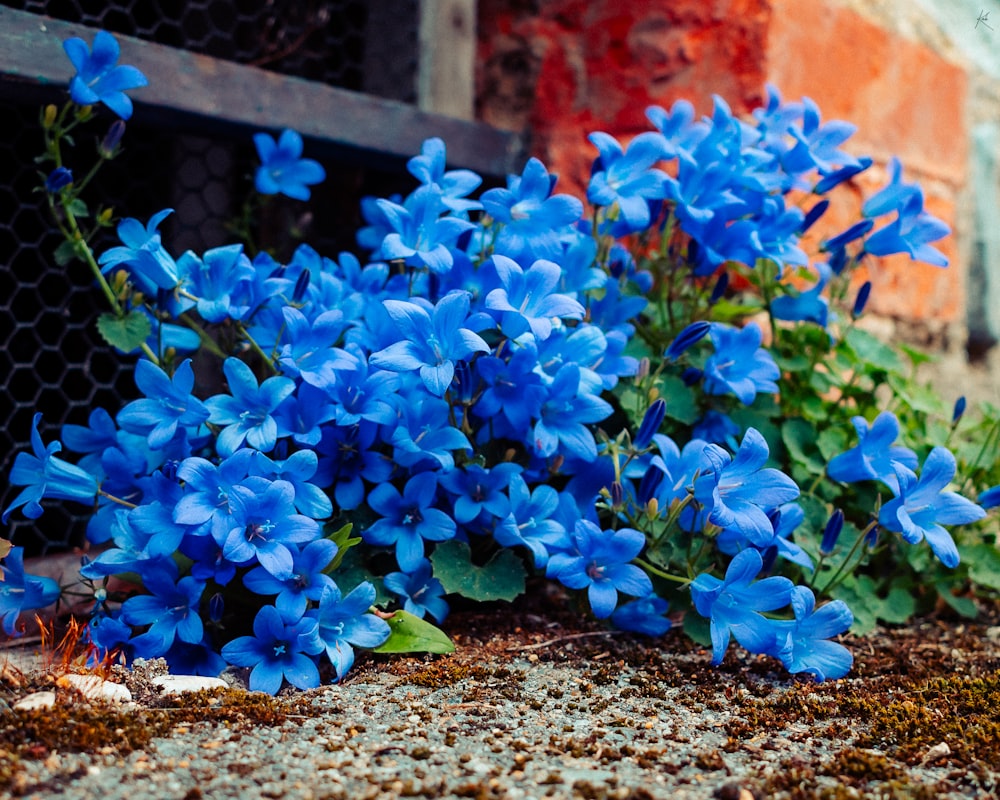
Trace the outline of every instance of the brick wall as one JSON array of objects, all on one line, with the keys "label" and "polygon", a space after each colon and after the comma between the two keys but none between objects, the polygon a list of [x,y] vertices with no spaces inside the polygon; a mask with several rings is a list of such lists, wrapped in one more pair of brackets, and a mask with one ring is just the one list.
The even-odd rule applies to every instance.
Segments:
[{"label": "brick wall", "polygon": [[[931,47],[852,8],[847,0],[593,0],[480,0],[477,114],[481,119],[503,128],[530,131],[531,150],[559,175],[562,189],[582,193],[595,152],[584,137],[595,129],[626,139],[649,127],[643,112],[650,103],[668,106],[677,98],[688,97],[701,113],[710,113],[712,93],[724,97],[736,113],[745,113],[762,102],[764,82],[774,82],[787,100],[807,95],[818,103],[826,119],[841,118],[859,125],[850,149],[877,159],[863,188],[873,191],[885,178],[884,165],[894,153],[903,160],[906,178],[923,184],[929,210],[961,233],[957,211],[966,181],[970,147],[966,123],[967,71]],[[933,343],[964,341],[966,254],[957,235],[939,244],[953,263],[948,270],[914,263],[904,256],[883,259],[873,271],[872,311],[886,318],[927,324]],[[838,213],[844,220],[853,209],[841,208]]]}]

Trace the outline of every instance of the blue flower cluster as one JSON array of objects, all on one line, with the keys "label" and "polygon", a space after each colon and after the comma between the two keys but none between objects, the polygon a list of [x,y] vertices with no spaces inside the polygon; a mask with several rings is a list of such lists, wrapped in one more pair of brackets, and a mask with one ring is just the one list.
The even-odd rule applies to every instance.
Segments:
[{"label": "blue flower cluster", "polygon": [[[155,302],[142,307],[152,330],[134,374],[142,396],[112,415],[97,409],[86,426],[66,425],[61,436],[79,463],[64,462],[33,430],[33,455],[19,454],[10,481],[26,487],[12,505],[36,518],[46,497],[94,504],[87,537],[101,549],[81,572],[91,582],[122,574],[138,580],[142,591],[115,605],[102,596],[88,628],[98,650],[165,659],[177,670],[215,675],[227,664],[250,668],[251,689],[313,688],[326,665],[338,680],[353,666],[354,648],[377,648],[391,631],[376,605],[377,585],[409,613],[442,621],[450,610],[433,559],[437,543],[459,540],[482,552],[515,547],[545,576],[585,595],[594,616],[629,630],[659,636],[671,626],[661,588],[671,579],[655,556],[665,528],[730,560],[723,579],[707,572],[685,577],[696,611],[710,619],[714,661],[721,660],[732,635],[747,649],[779,658],[789,670],[832,679],[847,673],[852,656],[832,638],[851,626],[851,612],[840,600],[817,607],[813,591],[779,575],[756,579],[781,558],[808,572],[813,561],[791,537],[802,517],[797,483],[771,466],[766,438],[752,426],[745,430],[708,402],[684,445],[659,432],[672,398],[650,399],[632,426],[616,418],[621,386],[650,374],[650,364],[631,353],[654,277],[633,260],[643,244],[665,251],[680,239],[689,280],[705,282],[726,262],[806,267],[800,237],[822,211],[805,214],[784,197],[805,188],[822,195],[869,164],[838,149],[854,128],[838,121],[823,123],[812,101],[784,104],[773,88],[753,124],[738,121],[718,98],[712,117],[696,121],[689,103],[647,112],[655,128],[624,147],[604,132],[590,136],[598,152],[587,194],[595,218],[586,224],[584,203],[556,190],[557,180],[538,159],[474,200],[480,177],[466,170],[446,170],[445,144],[431,138],[407,166],[419,185],[405,198],[367,200],[358,241],[370,253],[366,263],[346,252],[329,259],[303,244],[285,262],[232,245],[174,257],[157,232],[169,208],[147,220],[125,219],[117,227],[122,244],[99,257],[103,270],[126,271],[129,284]],[[898,497],[882,507],[881,524],[913,543],[925,537],[945,564],[957,558],[941,525],[971,521],[979,507],[943,489],[955,471],[944,448],[932,452],[919,479],[913,454],[891,447],[891,424],[880,418],[870,429],[859,419],[860,445],[829,463],[834,480],[881,479]],[[731,396],[744,406],[778,392],[781,373],[757,325],[700,320],[685,326],[661,352],[658,368],[692,358],[683,380],[707,397]],[[938,263],[928,244],[946,231],[923,211],[920,190],[900,183],[897,168],[892,184],[865,208],[870,218],[894,212],[897,220],[866,238],[874,224],[830,240],[818,291],[777,297],[770,311],[779,318],[827,322],[822,278],[867,253],[903,252]],[[304,199],[323,176],[318,164],[302,158],[302,139],[288,130],[277,141],[259,134],[258,191]],[[129,75],[100,77],[112,54],[102,39],[89,61],[77,45],[68,48],[87,85],[114,109]],[[51,586],[25,582],[17,555],[11,555],[1,608],[7,628],[21,611],[51,599]],[[374,583],[338,567],[353,542],[330,531],[351,520],[362,545],[391,565]],[[201,348],[218,358],[219,376],[196,374],[191,357]],[[786,618],[764,616],[786,607]]]}]

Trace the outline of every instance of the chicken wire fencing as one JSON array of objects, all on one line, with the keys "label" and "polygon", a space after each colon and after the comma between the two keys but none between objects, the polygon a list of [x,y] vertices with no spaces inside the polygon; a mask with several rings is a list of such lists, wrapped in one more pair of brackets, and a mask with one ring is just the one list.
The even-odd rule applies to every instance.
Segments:
[{"label": "chicken wire fencing", "polygon": [[[43,148],[38,116],[40,103],[63,101],[56,90],[8,93],[0,84],[0,200],[0,476],[7,477],[17,452],[29,449],[33,413],[43,413],[42,439],[51,441],[65,422],[85,424],[91,409],[101,406],[113,414],[136,394],[130,361],[107,349],[96,330],[95,317],[105,309],[86,266],[79,262],[59,267],[52,256],[61,239],[53,231],[41,194],[32,191],[40,180],[33,159]],[[337,0],[0,0],[0,5],[31,12],[400,101],[413,103],[416,91],[418,0],[375,2]],[[145,219],[167,206],[176,210],[161,226],[165,245],[176,256],[188,248],[198,252],[233,241],[229,230],[251,188],[256,155],[249,130],[245,136],[143,125],[140,112],[129,122],[122,155],[104,167],[89,197],[92,205],[114,206],[117,215]],[[362,223],[358,204],[364,195],[386,196],[411,190],[414,181],[396,163],[383,170],[358,163],[348,155],[310,153],[322,162],[328,177],[307,205],[278,199],[269,212],[279,231],[290,218],[305,234],[304,239],[328,256],[354,248],[354,233]],[[34,556],[82,544],[87,511],[62,503],[46,504],[46,513],[35,522],[14,514],[3,534]],[[5,509],[20,490],[5,483],[0,501]],[[113,230],[94,246],[98,252],[117,243]],[[295,245],[293,241],[276,241],[279,252]]]}]

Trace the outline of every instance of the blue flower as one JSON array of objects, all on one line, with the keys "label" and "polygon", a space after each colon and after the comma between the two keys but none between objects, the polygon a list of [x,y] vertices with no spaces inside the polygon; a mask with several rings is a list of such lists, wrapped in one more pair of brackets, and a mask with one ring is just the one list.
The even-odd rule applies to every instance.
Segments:
[{"label": "blue flower", "polygon": [[32,454],[23,452],[18,453],[8,478],[10,485],[25,487],[4,511],[2,515],[2,522],[6,524],[12,511],[24,505],[24,515],[33,520],[41,516],[43,510],[40,501],[45,498],[62,499],[91,504],[96,500],[99,487],[96,478],[79,467],[55,456],[63,447],[57,440],[47,446],[43,444],[38,428],[42,415],[37,412],[33,417],[31,433]]},{"label": "blue flower", "polygon": [[439,483],[453,495],[453,512],[455,520],[459,523],[466,524],[472,522],[484,511],[495,518],[506,517],[509,511],[509,500],[503,492],[507,487],[513,475],[520,472],[521,468],[514,463],[501,463],[492,468],[485,468],[474,463],[470,463],[441,476]]},{"label": "blue flower", "polygon": [[462,234],[474,228],[473,224],[466,220],[451,216],[442,217],[441,213],[446,210],[441,190],[434,184],[419,187],[401,205],[385,200],[378,200],[378,206],[392,230],[381,243],[381,255],[387,259],[404,259],[409,267],[426,266],[432,273],[444,273],[451,269],[455,259],[449,248],[454,245]]},{"label": "blue flower", "polygon": [[170,647],[176,638],[189,643],[199,643],[205,634],[199,611],[199,606],[205,583],[190,576],[185,577],[175,582],[172,576],[163,572],[150,570],[144,576],[144,585],[149,594],[130,597],[122,605],[121,619],[132,626],[150,625],[147,635],[162,639],[164,651]]},{"label": "blue flower", "polygon": [[393,460],[400,466],[412,468],[427,465],[433,465],[447,471],[454,468],[454,451],[461,450],[470,452],[472,448],[466,435],[449,422],[450,405],[442,399],[425,395],[412,397],[412,401],[402,405],[400,418],[388,441],[393,447]]},{"label": "blue flower", "polygon": [[651,166],[670,154],[670,148],[662,134],[649,132],[640,134],[629,143],[627,150],[623,151],[618,141],[606,133],[596,132],[587,137],[600,153],[587,189],[587,199],[595,205],[606,207],[617,206],[619,219],[625,232],[637,232],[649,227],[651,220],[649,201],[663,199],[666,195],[667,174]]},{"label": "blue flower", "polygon": [[341,509],[352,510],[361,506],[366,494],[365,481],[376,484],[389,480],[394,468],[393,462],[375,448],[378,424],[363,422],[349,427],[327,426],[317,450],[324,456],[320,460],[315,481],[320,486],[333,486],[334,499]]},{"label": "blue flower", "polygon": [[16,621],[21,612],[45,607],[56,601],[61,593],[60,587],[52,578],[31,575],[24,572],[23,557],[24,551],[22,547],[13,547],[0,565],[0,616],[4,632],[9,636],[16,635]]},{"label": "blue flower", "polygon": [[300,310],[284,305],[282,312],[285,325],[285,337],[288,341],[280,349],[279,362],[284,372],[320,389],[326,389],[335,385],[338,379],[337,370],[345,368],[350,369],[356,366],[357,360],[343,349],[333,346],[347,326],[341,311],[334,309],[321,313],[311,322]]},{"label": "blue flower", "polygon": [[174,289],[181,280],[177,264],[163,246],[158,226],[174,209],[164,209],[151,217],[145,227],[138,219],[126,218],[118,224],[117,233],[124,246],[114,247],[104,252],[98,260],[103,274],[114,268],[120,266],[128,267],[144,292],[155,295],[157,289]]},{"label": "blue flower", "polygon": [[453,212],[462,213],[483,208],[480,202],[467,199],[468,195],[482,183],[482,177],[468,169],[445,171],[446,163],[446,145],[440,138],[434,137],[424,141],[421,148],[421,155],[411,158],[407,163],[407,170],[423,184],[436,186],[440,190],[442,203]]},{"label": "blue flower", "polygon": [[785,640],[778,641],[780,629],[776,622],[763,616],[760,612],[774,610],[789,603],[794,586],[788,578],[773,576],[751,583],[763,568],[762,557],[757,550],[749,548],[739,553],[731,562],[723,581],[707,573],[699,574],[690,586],[696,610],[704,617],[710,619],[710,631],[713,648],[713,666],[721,663],[732,635],[749,652],[777,655]]},{"label": "blue flower", "polygon": [[816,169],[825,173],[831,172],[835,165],[855,168],[860,166],[860,161],[837,147],[855,133],[857,129],[853,124],[837,120],[820,124],[820,111],[815,102],[806,96],[803,100],[803,122],[801,130],[792,125],[789,130],[796,140],[796,145],[782,157],[781,162],[783,169],[790,173],[800,173]]},{"label": "blue flower", "polygon": [[425,386],[432,394],[441,397],[446,393],[453,379],[456,361],[470,359],[476,352],[489,352],[490,348],[479,335],[464,327],[469,312],[470,298],[468,292],[451,292],[439,300],[433,310],[433,316],[420,306],[409,301],[387,300],[382,303],[396,327],[404,338],[370,356],[369,365],[377,368],[403,372],[418,370]]},{"label": "blue flower", "polygon": [[551,551],[565,551],[571,549],[571,542],[565,527],[554,518],[559,506],[559,494],[552,486],[540,484],[529,490],[527,483],[520,474],[513,474],[510,479],[508,490],[510,513],[498,523],[494,532],[495,541],[506,547],[525,546],[532,552],[536,568],[546,567]]},{"label": "blue flower", "polygon": [[281,133],[277,142],[267,133],[256,133],[253,138],[261,163],[255,174],[255,185],[259,193],[269,195],[281,193],[291,198],[304,201],[310,198],[309,186],[322,182],[326,176],[324,168],[315,160],[302,158],[303,142],[301,135],[294,130],[286,129]]},{"label": "blue flower", "polygon": [[826,263],[817,263],[813,267],[817,273],[818,280],[810,289],[787,294],[778,297],[773,300],[770,308],[772,316],[776,319],[791,321],[809,321],[826,328],[829,314],[828,300],[823,296],[823,292],[832,275],[832,271]]},{"label": "blue flower", "polygon": [[817,681],[841,678],[849,672],[853,664],[853,656],[846,647],[829,639],[847,631],[853,623],[853,615],[848,606],[841,600],[835,600],[815,609],[815,597],[809,588],[802,586],[797,586],[792,589],[791,603],[795,616],[794,622],[777,622],[778,629],[776,654],[790,673],[808,672],[813,674]]},{"label": "blue flower", "polygon": [[946,447],[934,447],[926,458],[919,479],[909,468],[897,464],[895,468],[899,484],[896,498],[883,505],[879,514],[879,523],[888,530],[900,533],[905,541],[913,545],[926,538],[932,551],[946,567],[953,568],[959,564],[959,553],[951,536],[943,526],[969,523],[983,518],[987,514],[983,508],[957,493],[944,489],[954,477],[956,470],[956,459]]},{"label": "blue flower", "polygon": [[871,425],[862,417],[856,416],[851,419],[859,438],[859,443],[853,448],[832,458],[827,466],[827,474],[830,478],[847,483],[873,479],[881,481],[898,493],[898,479],[893,464],[898,464],[915,471],[918,462],[916,454],[908,448],[893,445],[899,434],[899,422],[891,412],[885,411],[879,414]]},{"label": "blue flower", "polygon": [[198,298],[196,302],[197,311],[206,322],[221,323],[228,319],[243,319],[251,312],[249,291],[256,272],[253,265],[243,252],[243,246],[238,244],[209,249],[200,258],[190,251],[185,252],[178,262],[178,269],[188,279],[187,292]]},{"label": "blue flower", "polygon": [[232,518],[229,499],[232,488],[246,477],[253,450],[243,449],[216,465],[201,457],[190,457],[181,462],[177,470],[177,477],[185,482],[185,493],[176,504],[174,511],[174,520],[179,523],[198,527],[192,529],[192,535],[206,535],[210,533],[219,543],[223,542],[232,526]]},{"label": "blue flower", "polygon": [[995,508],[1000,505],[1000,484],[985,490],[979,495],[978,499],[979,505],[985,509]]},{"label": "blue flower", "polygon": [[56,167],[46,178],[44,184],[45,190],[52,194],[59,192],[60,190],[69,186],[74,182],[72,171],[65,167]]},{"label": "blue flower", "polygon": [[654,594],[646,597],[631,601],[617,608],[611,616],[611,621],[616,628],[655,637],[661,636],[671,628],[672,624],[670,620],[663,616],[668,609],[668,602]]},{"label": "blue flower", "polygon": [[897,212],[897,218],[887,226],[873,233],[865,243],[865,251],[873,255],[885,256],[897,253],[907,253],[912,260],[924,262],[935,266],[946,267],[949,260],[938,250],[929,244],[946,236],[950,233],[949,225],[923,210],[923,196],[919,188]]},{"label": "blue flower", "polygon": [[515,338],[530,330],[538,340],[545,340],[552,333],[552,318],[583,319],[585,310],[581,304],[568,296],[554,292],[563,273],[558,265],[550,261],[538,260],[525,272],[514,260],[501,255],[494,255],[492,262],[500,279],[501,286],[489,292],[484,300],[486,308],[500,313],[501,328],[508,337]]},{"label": "blue flower", "polygon": [[318,621],[318,631],[329,659],[334,668],[337,681],[342,679],[354,663],[354,646],[374,648],[384,643],[392,631],[386,621],[368,612],[375,601],[376,593],[374,586],[368,582],[362,582],[344,597],[336,584],[324,588],[317,610],[309,612]]},{"label": "blue flower", "polygon": [[295,391],[295,383],[291,378],[276,376],[266,379],[259,386],[251,368],[240,359],[231,357],[224,362],[223,369],[231,395],[220,394],[208,399],[205,404],[210,413],[208,423],[225,426],[216,436],[216,447],[219,454],[224,457],[230,456],[245,442],[251,447],[262,452],[267,452],[274,448],[277,441],[278,425],[273,415],[279,404]]},{"label": "blue flower", "polygon": [[74,102],[85,106],[102,102],[122,119],[129,119],[133,109],[131,100],[124,91],[148,85],[147,79],[136,67],[125,65],[117,65],[120,49],[117,41],[111,34],[99,30],[94,37],[93,51],[89,49],[85,41],[79,38],[70,38],[63,43],[64,50],[77,71],[70,83],[70,94]]},{"label": "blue flower", "polygon": [[547,574],[572,589],[587,588],[589,601],[595,617],[602,619],[609,617],[617,605],[619,592],[636,597],[644,597],[652,592],[652,585],[648,576],[643,570],[629,562],[639,555],[645,545],[645,536],[634,529],[602,530],[592,522],[582,519],[577,521],[572,534],[574,549],[568,553],[554,555],[549,561]]},{"label": "blue flower", "polygon": [[766,512],[798,497],[799,489],[793,480],[777,469],[763,467],[770,455],[766,440],[756,429],[749,427],[734,458],[717,445],[708,445],[703,453],[713,465],[712,471],[699,477],[694,484],[694,496],[709,512],[709,521],[724,529],[734,529],[758,546],[765,547],[771,544],[775,532]]},{"label": "blue flower", "polygon": [[443,621],[449,612],[449,606],[442,596],[446,593],[439,579],[432,577],[432,567],[429,560],[423,558],[416,568],[407,572],[391,572],[384,577],[384,587],[403,601],[405,611],[423,619],[428,612],[439,623]]},{"label": "blue flower", "polygon": [[305,544],[319,537],[320,529],[318,522],[308,517],[295,513],[294,502],[295,489],[290,482],[280,480],[274,481],[252,476],[231,488],[228,496],[232,526],[223,543],[224,556],[237,564],[251,563],[254,559],[277,579],[284,580],[292,577],[294,562],[290,546]]},{"label": "blue flower", "polygon": [[705,378],[705,391],[709,394],[722,394],[729,392],[735,394],[744,405],[750,405],[758,392],[778,392],[778,387],[775,382],[780,376],[780,371],[769,352],[761,346],[762,331],[756,323],[751,322],[741,329],[720,323],[713,323],[709,334],[716,351],[707,361],[704,368]]},{"label": "blue flower", "polygon": [[548,393],[542,383],[542,378],[535,370],[538,363],[538,352],[534,342],[526,342],[522,347],[514,344],[504,359],[490,355],[476,359],[475,367],[485,386],[474,408],[475,414],[483,420],[507,421],[512,431],[529,431],[533,419],[537,419]]},{"label": "blue flower", "polygon": [[711,322],[700,320],[689,324],[671,341],[664,354],[664,358],[669,361],[675,361],[688,349],[711,332]]},{"label": "blue flower", "polygon": [[210,413],[206,405],[191,394],[194,386],[194,373],[189,358],[178,366],[172,378],[156,365],[146,360],[140,360],[135,367],[135,383],[146,397],[129,403],[118,414],[117,421],[122,429],[146,436],[149,446],[154,450],[164,448],[180,430],[195,430],[208,419]]},{"label": "blue flower", "polygon": [[597,448],[593,433],[586,427],[586,423],[595,423],[608,417],[612,412],[611,406],[598,396],[581,391],[581,370],[577,364],[567,363],[560,368],[549,388],[548,396],[541,408],[540,417],[533,429],[533,441],[535,452],[544,457],[555,455],[560,448],[568,455],[590,461],[597,458]]},{"label": "blue flower", "polygon": [[284,579],[278,579],[262,567],[253,568],[243,578],[244,585],[252,591],[260,595],[277,595],[274,604],[286,623],[295,622],[305,614],[309,600],[319,601],[325,587],[332,584],[333,580],[322,571],[327,568],[337,552],[337,545],[329,539],[321,539],[311,542],[293,554],[292,576]]},{"label": "blue flower", "polygon": [[274,606],[263,606],[256,615],[253,625],[254,636],[245,636],[234,639],[222,647],[221,654],[230,664],[243,667],[253,667],[249,681],[250,691],[260,691],[273,695],[280,689],[284,680],[302,690],[318,687],[320,680],[319,672],[313,656],[322,653],[324,646],[319,637],[316,619],[304,618],[293,623],[286,623]]},{"label": "blue flower", "polygon": [[385,546],[395,546],[396,561],[404,572],[413,572],[424,557],[424,540],[441,541],[453,538],[456,533],[456,522],[443,511],[433,507],[438,484],[437,476],[429,471],[411,477],[405,485],[402,494],[391,484],[387,483],[375,487],[368,496],[368,503],[372,510],[382,517],[361,533],[367,543]]},{"label": "blue flower", "polygon": [[556,180],[538,159],[530,157],[520,176],[509,176],[507,188],[495,188],[484,192],[481,198],[485,210],[502,226],[495,240],[495,251],[519,261],[529,262],[539,259],[558,260],[563,249],[559,236],[560,230],[575,223],[583,213],[583,205],[579,200],[568,195],[551,195]]}]

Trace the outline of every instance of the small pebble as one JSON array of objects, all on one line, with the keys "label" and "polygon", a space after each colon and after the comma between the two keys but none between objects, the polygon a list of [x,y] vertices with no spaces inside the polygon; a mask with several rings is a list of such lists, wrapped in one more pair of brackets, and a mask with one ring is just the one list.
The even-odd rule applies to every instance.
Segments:
[{"label": "small pebble", "polygon": [[31,710],[52,708],[55,704],[56,699],[54,691],[42,691],[27,695],[12,706],[16,710],[30,711]]},{"label": "small pebble", "polygon": [[225,681],[218,678],[189,675],[162,675],[152,678],[151,684],[161,688],[162,694],[168,695],[199,691],[207,689],[229,688],[229,684]]},{"label": "small pebble", "polygon": [[105,680],[96,675],[71,674],[60,677],[57,681],[57,685],[66,688],[75,688],[89,700],[101,700],[120,703],[133,701],[132,694],[124,685]]}]

